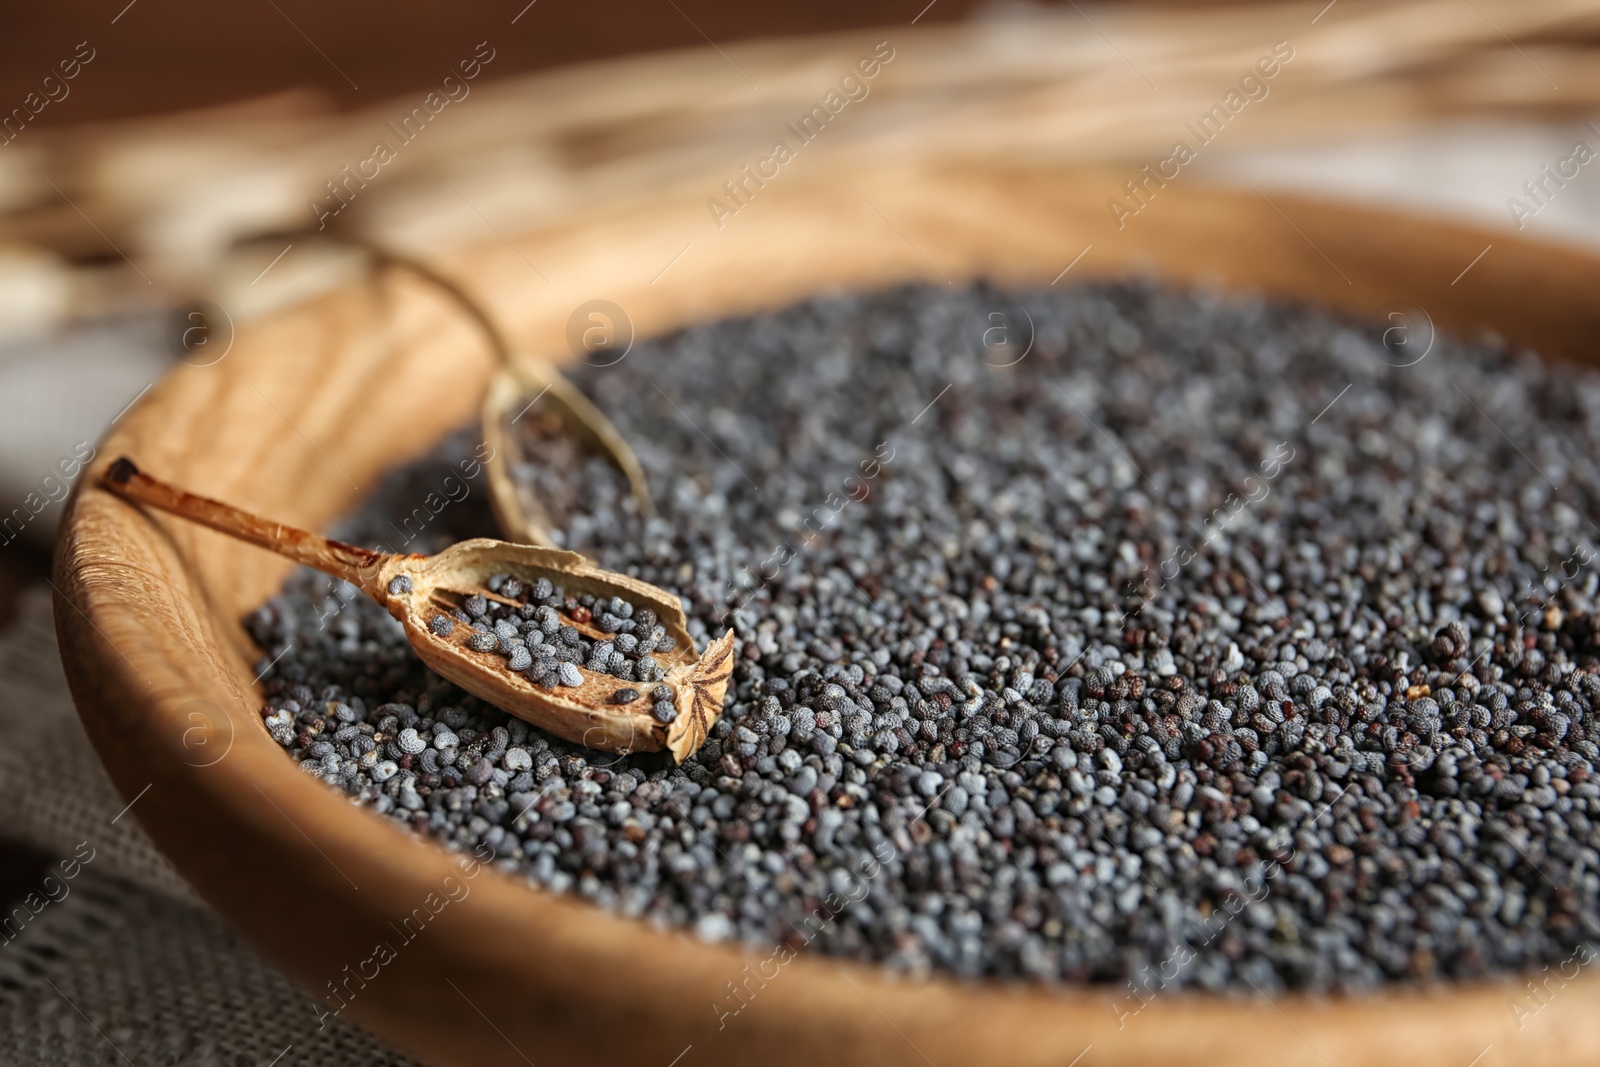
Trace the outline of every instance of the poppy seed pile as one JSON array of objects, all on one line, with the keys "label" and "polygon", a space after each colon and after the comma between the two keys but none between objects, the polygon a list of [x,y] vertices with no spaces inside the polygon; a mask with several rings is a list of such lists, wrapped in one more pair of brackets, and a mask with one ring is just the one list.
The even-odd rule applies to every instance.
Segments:
[{"label": "poppy seed pile", "polygon": [[[490,597],[477,592],[463,598],[460,608],[431,615],[427,626],[438,637],[451,638],[460,623],[471,629],[464,642],[473,652],[498,654],[507,670],[524,675],[530,682],[549,688],[582,686],[579,667],[630,682],[659,683],[665,675],[652,653],[671,650],[675,644],[651,608],[638,609],[620,597],[601,598],[586,594],[572,596],[543,576],[528,584],[510,574],[497,574],[486,582]],[[656,698],[656,719],[666,724],[677,718],[671,691],[662,686],[663,696]],[[570,623],[590,626],[607,636],[591,638]],[[638,691],[618,686],[617,692],[635,694],[623,704],[638,699]]]},{"label": "poppy seed pile", "polygon": [[[305,570],[247,621],[267,663],[267,728],[304,768],[374,809],[458,849],[485,842],[533,883],[702,937],[866,959],[905,971],[1112,984],[1116,997],[1169,988],[1355,990],[1391,983],[1459,980],[1557,963],[1600,932],[1599,674],[1593,516],[1600,497],[1600,375],[1514,353],[1493,340],[1414,339],[1426,359],[1384,347],[1387,328],[1304,306],[1133,283],[1030,292],[913,287],[823,300],[640,343],[616,366],[575,369],[575,378],[637,450],[659,512],[644,520],[617,470],[574,453],[564,546],[681,595],[698,649],[730,623],[740,639],[728,706],[704,747],[678,767],[659,755],[615,756],[553,739],[482,704],[424,669],[389,616],[331,579]],[[376,543],[477,439],[469,429],[389,479],[340,534]],[[438,515],[427,548],[497,532],[480,493]],[[1012,311],[1005,357],[974,341],[997,307]]]}]

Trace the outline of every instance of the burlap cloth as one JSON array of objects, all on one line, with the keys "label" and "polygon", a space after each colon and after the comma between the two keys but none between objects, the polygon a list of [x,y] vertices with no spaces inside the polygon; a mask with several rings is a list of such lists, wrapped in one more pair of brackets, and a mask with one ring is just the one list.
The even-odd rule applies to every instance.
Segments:
[{"label": "burlap cloth", "polygon": [[85,735],[68,693],[56,647],[48,585],[25,593],[15,625],[0,633],[0,797],[4,797],[0,835],[59,857],[0,927],[0,1064],[34,1067],[105,1065],[208,1067],[305,1067],[411,1063],[338,1018],[320,1030],[315,999],[275,971],[195,897],[151,842],[112,785]]}]

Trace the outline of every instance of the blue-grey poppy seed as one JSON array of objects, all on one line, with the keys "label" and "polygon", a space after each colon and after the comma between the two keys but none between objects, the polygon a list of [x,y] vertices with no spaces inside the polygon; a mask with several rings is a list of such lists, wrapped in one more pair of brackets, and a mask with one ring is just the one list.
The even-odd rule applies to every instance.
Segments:
[{"label": "blue-grey poppy seed", "polygon": [[562,663],[559,669],[558,677],[561,685],[571,688],[575,688],[583,685],[583,678],[577,667],[570,663]]},{"label": "blue-grey poppy seed", "polygon": [[[1600,615],[1584,519],[1600,496],[1593,444],[1600,372],[1525,359],[1489,338],[1465,344],[1440,334],[1431,357],[1397,372],[1372,355],[1390,322],[1140,280],[1018,292],[1040,335],[1027,360],[996,374],[951,323],[984,316],[997,289],[914,286],[818,301],[645,343],[648,360],[572,371],[626,437],[646,442],[660,516],[642,516],[616,466],[523,418],[513,430],[530,461],[508,468],[519,489],[548,502],[564,546],[678,595],[696,645],[737,629],[724,712],[682,764],[639,753],[596,753],[510,718],[429,672],[381,607],[304,568],[244,624],[260,649],[268,734],[309,774],[454,850],[493,847],[497,864],[543,888],[729,943],[771,943],[774,921],[848,895],[870,860],[872,901],[848,906],[814,951],[901,970],[1113,992],[1122,1016],[1155,993],[1366,993],[1558,969],[1600,924],[1600,673],[1590,672]],[[682,718],[675,687],[645,680],[692,651],[644,604],[570,589],[555,581],[499,575],[482,614],[456,617],[506,636],[504,666],[531,629],[553,636],[578,618],[594,636],[526,648],[540,686],[591,660],[609,673],[578,672],[610,710]],[[468,429],[391,476],[347,521],[357,540],[386,537],[479,439]],[[784,542],[796,559],[777,578],[742,584],[773,551],[773,526],[853,474],[871,493],[818,537]],[[754,498],[687,419],[663,418],[655,374],[681,384],[685,410],[762,489]],[[422,531],[421,551],[495,531],[483,508]],[[1526,466],[1536,451],[1560,467],[1551,492]],[[904,423],[952,379],[961,384],[907,432]],[[1174,580],[1174,538],[1198,550]],[[408,754],[397,739],[408,728],[434,746]],[[1184,967],[1169,967],[1174,936],[1190,946]],[[1091,382],[1076,413],[1062,395]]]},{"label": "blue-grey poppy seed", "polygon": [[470,649],[480,652],[492,652],[497,650],[499,646],[499,639],[491,632],[484,632],[480,631],[471,635],[466,642]]},{"label": "blue-grey poppy seed", "polygon": [[413,588],[412,580],[409,576],[401,574],[394,577],[388,583],[387,590],[390,595],[396,595],[409,594]]},{"label": "blue-grey poppy seed", "polygon": [[436,635],[447,638],[454,630],[456,622],[451,616],[440,613],[433,616],[429,624],[430,630]]}]

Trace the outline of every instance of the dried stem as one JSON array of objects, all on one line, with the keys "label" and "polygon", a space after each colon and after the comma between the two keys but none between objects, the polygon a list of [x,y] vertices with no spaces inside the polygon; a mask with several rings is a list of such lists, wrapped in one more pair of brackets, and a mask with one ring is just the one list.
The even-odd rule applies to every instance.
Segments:
[{"label": "dried stem", "polygon": [[142,472],[132,460],[125,456],[116,460],[107,470],[102,484],[115,495],[160,509],[273,552],[333,576],[350,581],[382,605],[388,598],[377,576],[389,555],[349,544],[262,517],[217,500],[191,493]]},{"label": "dried stem", "polygon": [[394,251],[375,242],[347,235],[340,235],[337,239],[359,246],[381,263],[406,269],[434,285],[449,295],[483,330],[501,367],[507,370],[514,369],[514,358],[512,346],[504,333],[478,300],[459,284],[422,260]]}]

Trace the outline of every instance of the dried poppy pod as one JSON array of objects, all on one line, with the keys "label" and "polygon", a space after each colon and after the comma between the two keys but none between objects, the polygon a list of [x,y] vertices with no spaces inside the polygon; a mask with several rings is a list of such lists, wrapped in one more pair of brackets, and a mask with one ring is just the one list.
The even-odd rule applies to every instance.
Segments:
[{"label": "dried poppy pod", "polygon": [[[125,456],[110,465],[101,483],[115,494],[194,521],[352,583],[401,622],[411,647],[431,669],[484,701],[560,737],[593,748],[622,753],[668,750],[679,763],[699,749],[721,712],[733,666],[734,634],[729,629],[697,657],[678,597],[649,583],[594,567],[578,553],[482,538],[460,542],[434,555],[384,553],[354,546],[263,518],[221,502],[196,495],[145,474]],[[470,602],[524,605],[498,595],[489,585],[495,575],[508,575],[531,587],[543,578],[569,593],[613,598],[654,613],[671,647],[654,649],[662,678],[631,688],[622,679],[563,660],[561,670],[578,684],[540,685],[494,651],[472,647],[489,631],[454,623]],[[585,609],[558,613],[560,626],[598,643],[609,640]],[[666,724],[655,714],[650,692],[659,685],[670,689],[675,716]],[[635,694],[627,703],[615,703],[618,692]]]},{"label": "dried poppy pod", "polygon": [[498,523],[507,536],[534,544],[554,544],[553,531],[565,527],[569,503],[544,497],[532,486],[514,477],[512,472],[521,464],[538,462],[527,454],[526,435],[559,436],[584,453],[604,456],[625,475],[640,511],[647,517],[655,512],[640,463],[622,435],[575,385],[549,365],[525,359],[514,363],[508,358],[492,378],[484,398],[481,420],[485,440],[498,460],[487,465],[491,502]]},{"label": "dried poppy pod", "polygon": [[555,545],[553,532],[565,526],[570,503],[542,498],[537,490],[513,477],[513,468],[532,461],[527,453],[525,434],[562,439],[580,453],[602,456],[623,473],[642,515],[654,515],[653,502],[639,461],[624,437],[576,386],[547,361],[516,351],[487,311],[460,285],[423,262],[365,241],[350,239],[382,263],[402,267],[441,289],[459,304],[484,332],[499,362],[484,396],[481,414],[482,432],[497,461],[487,464],[491,503],[497,521],[507,538],[534,545]]}]

